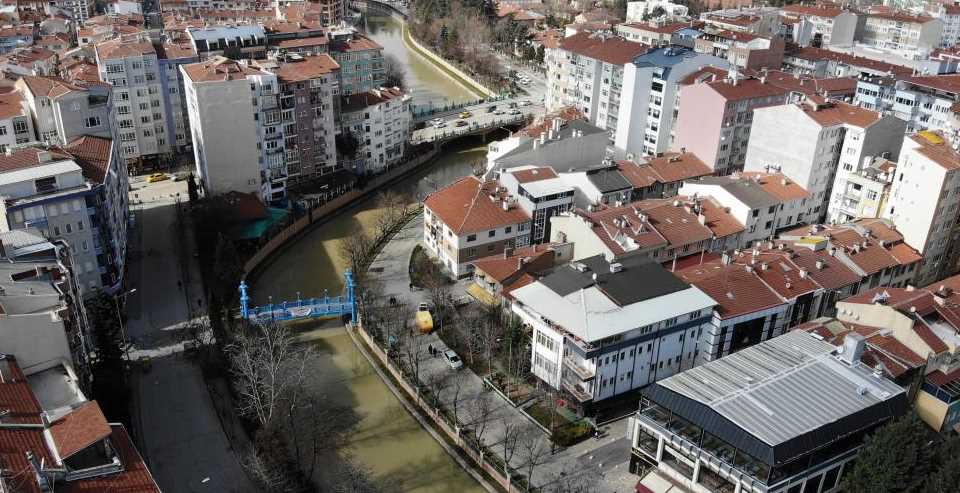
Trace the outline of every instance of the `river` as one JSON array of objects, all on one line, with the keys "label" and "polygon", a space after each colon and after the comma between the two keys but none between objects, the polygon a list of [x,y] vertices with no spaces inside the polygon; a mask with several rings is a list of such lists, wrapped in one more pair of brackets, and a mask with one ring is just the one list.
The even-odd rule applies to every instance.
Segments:
[{"label": "river", "polygon": [[[358,353],[343,329],[331,329],[318,344],[321,356],[339,381],[331,384],[356,413],[359,421],[353,437],[342,452],[351,455],[373,472],[375,476],[400,487],[405,491],[420,493],[458,492],[471,493],[484,491],[468,474],[461,469],[403,408]],[[275,301],[322,295],[324,290],[336,295],[343,289],[342,274],[345,264],[337,256],[337,245],[342,238],[371,228],[377,213],[374,201],[367,200],[310,231],[282,252],[251,282],[252,296],[257,304],[265,303],[269,294]],[[400,37],[401,27],[397,20],[386,18],[368,18],[365,23],[372,38],[378,42],[406,68],[406,81],[420,105],[432,100],[434,104],[475,98],[467,90],[441,73],[420,56],[407,50]],[[393,186],[394,191],[421,196],[469,174],[473,163],[485,156],[485,147],[478,142],[449,146],[433,165]]]}]

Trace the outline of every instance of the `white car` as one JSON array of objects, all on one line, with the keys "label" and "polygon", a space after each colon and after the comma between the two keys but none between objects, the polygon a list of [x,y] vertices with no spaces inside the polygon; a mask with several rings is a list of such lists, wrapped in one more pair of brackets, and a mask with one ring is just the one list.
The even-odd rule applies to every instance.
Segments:
[{"label": "white car", "polygon": [[519,104],[522,106],[528,106],[532,104],[530,100],[524,100]]},{"label": "white car", "polygon": [[446,126],[446,122],[442,120],[437,120],[432,123],[433,128],[442,128]]},{"label": "white car", "polygon": [[447,363],[452,369],[457,370],[463,367],[463,363],[457,354],[453,351],[448,349],[442,353],[443,357]]}]

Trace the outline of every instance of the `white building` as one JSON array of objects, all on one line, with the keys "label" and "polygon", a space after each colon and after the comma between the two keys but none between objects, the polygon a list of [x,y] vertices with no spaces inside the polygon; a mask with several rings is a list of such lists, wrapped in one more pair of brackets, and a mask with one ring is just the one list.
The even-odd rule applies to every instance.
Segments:
[{"label": "white building", "polygon": [[679,191],[680,195],[687,196],[710,197],[723,207],[739,222],[746,228],[740,242],[745,246],[773,237],[777,231],[804,223],[810,195],[804,188],[783,174],[775,173],[747,173],[724,176],[710,176],[684,182]]},{"label": "white building", "polygon": [[568,106],[576,108],[594,125],[611,132],[615,147],[629,159],[642,155],[653,155],[670,148],[678,98],[679,81],[695,71],[709,65],[724,68],[730,66],[726,60],[710,55],[696,53],[689,49],[677,46],[655,49],[627,40],[608,32],[578,34],[564,39],[548,58],[546,103],[548,111],[555,111]]},{"label": "white building", "polygon": [[818,97],[811,97],[800,103],[755,109],[747,151],[745,170],[767,172],[775,169],[805,189],[810,194],[803,220],[810,223],[821,222],[826,215],[831,190],[838,167],[854,168],[867,157],[886,156],[891,159],[897,158],[906,122],[895,117],[864,109],[840,102],[826,101]]},{"label": "white building", "polygon": [[571,169],[559,173],[559,177],[567,184],[575,189],[575,206],[585,209],[603,204],[620,205],[629,202],[632,195],[633,185],[621,172],[616,164],[605,158],[601,164]]},{"label": "white building", "polygon": [[15,145],[24,144],[36,139],[33,127],[33,122],[28,109],[24,103],[24,97],[18,90],[0,94],[0,153],[4,153]]},{"label": "white building", "polygon": [[189,113],[184,93],[184,84],[182,72],[178,69],[182,65],[199,62],[199,59],[195,51],[189,43],[167,40],[156,45],[159,66],[161,89],[166,96],[163,100],[167,116],[167,137],[173,150],[178,153],[190,152],[191,134],[189,126]]},{"label": "white building", "polygon": [[530,244],[536,244],[546,242],[551,238],[551,218],[565,213],[573,208],[575,190],[555,173],[552,167],[521,166],[506,169],[499,173],[498,181],[506,190],[508,194],[517,198],[517,203],[531,218],[531,233]]},{"label": "white building", "polygon": [[871,48],[912,60],[922,58],[941,45],[941,36],[944,24],[942,20],[923,15],[915,15],[904,12],[883,10],[870,12],[865,15],[866,19],[860,31],[860,38],[861,42]]},{"label": "white building", "polygon": [[424,243],[432,256],[436,257],[455,277],[463,277],[471,274],[473,267],[470,262],[480,258],[501,254],[505,251],[530,245],[531,217],[523,208],[519,207],[517,197],[506,194],[496,181],[483,181],[473,176],[468,176],[426,197],[424,201]]},{"label": "white building", "polygon": [[831,197],[827,212],[827,222],[832,223],[844,223],[859,218],[873,218],[880,217],[887,201],[895,173],[896,163],[882,157],[866,157],[862,163],[858,163],[855,167],[841,166],[838,170],[832,189]]},{"label": "white building", "polygon": [[907,122],[906,132],[910,133],[928,129],[942,131],[948,129],[951,124],[952,107],[960,96],[960,74],[947,74],[906,77],[864,77],[857,81],[856,105],[877,111],[887,111]]},{"label": "white building", "polygon": [[50,151],[35,147],[24,148],[0,157],[0,198],[0,231],[6,231],[33,228],[41,230],[48,238],[66,241],[70,248],[74,271],[81,293],[85,294],[98,287],[113,293],[122,283],[126,254],[126,230],[128,213],[126,168],[119,159],[113,142],[99,137],[84,136],[73,141],[61,150]]},{"label": "white building", "polygon": [[812,5],[795,4],[784,6],[782,16],[792,21],[793,32],[792,36],[795,43],[803,47],[812,46],[825,48],[832,47],[848,48],[854,45],[858,23],[858,14],[834,5]]},{"label": "white building", "polygon": [[30,115],[35,135],[26,140],[29,129],[22,125],[14,128],[17,143],[23,143],[34,139],[53,145],[63,145],[83,135],[92,135],[105,138],[112,138],[114,129],[111,95],[111,87],[103,85],[80,86],[55,77],[28,76],[20,78],[14,86],[23,97],[24,104]]},{"label": "white building", "polygon": [[405,145],[410,133],[412,114],[410,110],[410,96],[398,87],[375,89],[341,97],[340,109],[341,132],[350,132],[357,140],[359,145],[354,159],[350,166],[356,174],[373,174],[382,172],[403,159],[405,152]]},{"label": "white building", "polygon": [[957,244],[956,240],[958,205],[960,201],[960,155],[938,134],[931,132],[920,132],[904,139],[888,204],[883,216],[890,219],[903,236],[906,243],[915,248],[923,255],[923,262],[915,278],[916,284],[923,286],[953,274],[956,270]]},{"label": "white building", "polygon": [[168,116],[165,102],[167,97],[162,80],[167,74],[161,72],[156,51],[148,39],[127,39],[119,38],[97,44],[95,51],[101,80],[112,85],[114,89],[114,111],[121,147],[121,156],[129,163],[153,162],[169,158],[173,149],[171,141],[175,136],[168,134],[167,127]]},{"label": "white building", "polygon": [[600,255],[562,266],[536,282],[513,291],[513,311],[532,331],[531,365],[533,374],[546,384],[571,396],[572,402],[578,403],[581,413],[590,414],[593,404],[640,388],[694,366],[699,339],[716,303],[706,294],[675,277],[658,264],[640,256],[627,257],[611,264]]},{"label": "white building", "polygon": [[181,66],[184,81],[197,173],[205,194],[217,195],[232,191],[261,194],[261,185],[271,186],[265,178],[267,166],[263,156],[270,150],[270,157],[282,153],[282,138],[271,139],[269,149],[260,137],[265,133],[262,126],[280,123],[279,114],[267,121],[260,115],[266,111],[276,110],[276,80],[272,75],[239,62],[220,57],[216,57],[203,62]]},{"label": "white building", "polygon": [[685,5],[681,5],[673,3],[669,0],[649,0],[645,1],[635,1],[627,2],[626,23],[648,20],[644,17],[651,16],[657,8],[663,9],[665,16],[673,18],[682,18],[688,16],[689,8]]}]

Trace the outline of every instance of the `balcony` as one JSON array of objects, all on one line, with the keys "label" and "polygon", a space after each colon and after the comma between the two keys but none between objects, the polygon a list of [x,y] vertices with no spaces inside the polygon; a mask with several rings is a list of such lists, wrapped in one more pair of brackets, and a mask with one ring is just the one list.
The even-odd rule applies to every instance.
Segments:
[{"label": "balcony", "polygon": [[277,108],[277,98],[274,96],[262,96],[261,99],[261,109],[265,111],[266,110]]},{"label": "balcony", "polygon": [[593,399],[592,393],[585,390],[580,386],[583,384],[575,384],[565,379],[561,381],[563,388],[576,398],[580,403],[586,402],[594,400]]},{"label": "balcony", "polygon": [[595,370],[588,369],[577,363],[574,359],[569,356],[564,356],[563,361],[564,365],[574,373],[582,380],[589,380],[595,377]]}]

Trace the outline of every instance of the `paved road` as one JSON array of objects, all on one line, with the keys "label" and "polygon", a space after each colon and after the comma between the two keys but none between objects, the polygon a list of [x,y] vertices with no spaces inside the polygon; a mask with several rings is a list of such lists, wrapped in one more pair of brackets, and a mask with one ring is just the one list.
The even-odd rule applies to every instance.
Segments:
[{"label": "paved road", "polygon": [[140,429],[141,445],[149,465],[162,489],[169,492],[254,492],[224,431],[200,370],[192,361],[182,359],[178,343],[178,327],[199,313],[197,299],[202,297],[203,290],[198,267],[192,253],[194,249],[190,227],[181,232],[177,219],[175,197],[178,192],[185,202],[187,195],[186,182],[165,181],[149,185],[141,178],[132,180],[130,197],[133,211],[136,218],[131,233],[130,257],[127,287],[138,290],[127,297],[128,320],[126,328],[134,347],[130,355],[152,354],[174,354],[154,360],[151,371],[134,378],[138,414],[136,421]]},{"label": "paved road", "polygon": [[[604,427],[604,437],[598,440],[591,439],[547,457],[547,462],[534,469],[534,484],[547,486],[546,491],[558,490],[558,483],[573,472],[588,475],[597,492],[629,492],[639,478],[628,473],[630,446],[626,434],[626,421],[618,421]],[[466,368],[456,372],[449,367],[441,357],[433,358],[425,350],[421,362],[421,380],[427,382],[435,377],[446,382],[440,398],[451,409],[456,391],[455,380],[460,378],[460,388],[457,408],[463,421],[468,422],[475,418],[470,412],[482,407],[477,403],[481,399],[486,400],[491,410],[483,440],[502,458],[503,451],[495,445],[503,442],[508,425],[524,437],[541,436],[547,445],[546,435],[532,424],[527,417],[494,392],[485,392],[481,378]],[[412,221],[389,242],[371,265],[384,286],[384,292],[414,305],[428,300],[428,293],[421,291],[410,292],[408,263],[414,247],[422,241],[422,214]],[[522,469],[529,455],[519,446],[510,462],[514,467]],[[438,335],[434,333],[425,336],[424,346],[444,347]],[[469,281],[460,281],[454,289],[454,296],[463,294],[462,290]]]},{"label": "paved road", "polygon": [[168,356],[154,361],[150,371],[140,376],[138,390],[142,441],[151,470],[162,490],[173,493],[213,492],[244,493],[256,491],[249,482],[224,433],[205,383],[198,366],[180,356]]}]

